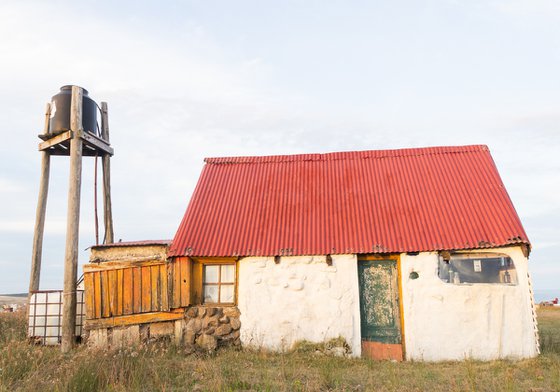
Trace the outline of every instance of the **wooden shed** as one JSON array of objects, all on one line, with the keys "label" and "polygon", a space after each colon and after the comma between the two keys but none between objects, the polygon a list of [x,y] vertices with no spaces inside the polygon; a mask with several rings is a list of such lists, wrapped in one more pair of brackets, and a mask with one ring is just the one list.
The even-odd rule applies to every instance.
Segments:
[{"label": "wooden shed", "polygon": [[[231,317],[235,318],[237,313],[236,309],[224,312],[229,316],[225,319],[223,310],[215,308],[200,310],[189,305],[200,303],[201,285],[193,284],[193,275],[201,275],[200,265],[185,257],[168,258],[167,254],[171,241],[152,241],[122,242],[113,244],[93,246],[91,250],[90,263],[84,266],[84,276],[86,317],[85,328],[88,332],[90,343],[96,345],[112,344],[117,345],[148,340],[152,338],[172,337],[179,342],[188,341],[193,345],[197,337],[210,330],[208,326],[221,327],[221,332],[228,331],[212,339],[205,338],[203,343],[200,339],[200,344],[211,347],[219,342],[229,342],[234,343],[239,336],[235,334],[236,329],[225,326],[231,324]],[[191,319],[200,320],[195,328],[190,328],[191,334],[185,337],[187,326],[186,315],[187,309]],[[202,328],[202,322],[209,324]],[[202,282],[200,278],[194,281]],[[233,321],[234,328],[237,321]]]}]

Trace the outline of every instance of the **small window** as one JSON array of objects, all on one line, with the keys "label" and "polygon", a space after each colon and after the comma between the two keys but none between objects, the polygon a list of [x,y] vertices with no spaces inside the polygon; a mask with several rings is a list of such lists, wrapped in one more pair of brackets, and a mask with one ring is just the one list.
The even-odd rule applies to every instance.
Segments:
[{"label": "small window", "polygon": [[454,284],[469,283],[517,284],[517,276],[514,264],[511,258],[507,255],[493,254],[455,254],[447,261],[440,257],[438,272],[439,278],[445,282]]},{"label": "small window", "polygon": [[209,264],[204,265],[203,282],[203,303],[212,303],[231,304],[235,303],[235,264]]}]

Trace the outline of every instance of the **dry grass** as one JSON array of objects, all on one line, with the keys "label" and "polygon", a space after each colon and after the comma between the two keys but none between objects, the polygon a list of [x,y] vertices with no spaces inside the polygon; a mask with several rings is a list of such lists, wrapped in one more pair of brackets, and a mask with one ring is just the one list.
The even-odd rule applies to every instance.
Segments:
[{"label": "dry grass", "polygon": [[348,359],[314,355],[305,350],[282,354],[253,351],[223,350],[214,355],[185,355],[178,347],[157,345],[116,351],[92,351],[81,347],[68,355],[61,354],[58,348],[32,346],[27,343],[24,335],[25,321],[22,316],[11,314],[0,314],[0,391],[172,391],[176,390],[223,391],[249,390],[262,391],[372,391],[560,391],[560,354],[556,350],[560,345],[560,310],[543,308],[540,312],[540,324],[546,353],[535,359],[514,362],[510,361],[479,362],[475,361],[436,363],[405,363],[375,362],[363,359]]},{"label": "dry grass", "polygon": [[544,353],[553,353],[560,354],[560,307],[540,307],[538,316],[541,345],[541,351]]}]

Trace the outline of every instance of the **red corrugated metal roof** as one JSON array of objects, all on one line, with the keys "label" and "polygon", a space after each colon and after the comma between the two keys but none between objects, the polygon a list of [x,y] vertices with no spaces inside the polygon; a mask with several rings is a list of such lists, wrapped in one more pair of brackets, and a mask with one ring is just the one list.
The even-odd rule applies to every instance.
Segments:
[{"label": "red corrugated metal roof", "polygon": [[486,146],[473,146],[418,148],[411,149],[252,157],[208,158],[170,250],[171,256],[258,256],[404,252],[484,248],[529,242]]}]

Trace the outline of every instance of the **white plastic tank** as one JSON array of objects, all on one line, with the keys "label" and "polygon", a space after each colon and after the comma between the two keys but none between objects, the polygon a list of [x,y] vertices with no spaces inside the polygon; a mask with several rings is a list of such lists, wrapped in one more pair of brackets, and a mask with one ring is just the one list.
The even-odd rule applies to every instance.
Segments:
[{"label": "white plastic tank", "polygon": [[[33,339],[38,343],[46,345],[55,345],[61,342],[62,306],[63,290],[49,290],[47,291],[38,291],[32,294],[29,301],[28,310],[28,337]],[[84,294],[84,290],[77,290],[76,329],[75,333],[77,337],[81,337],[83,323],[85,319]]]}]

